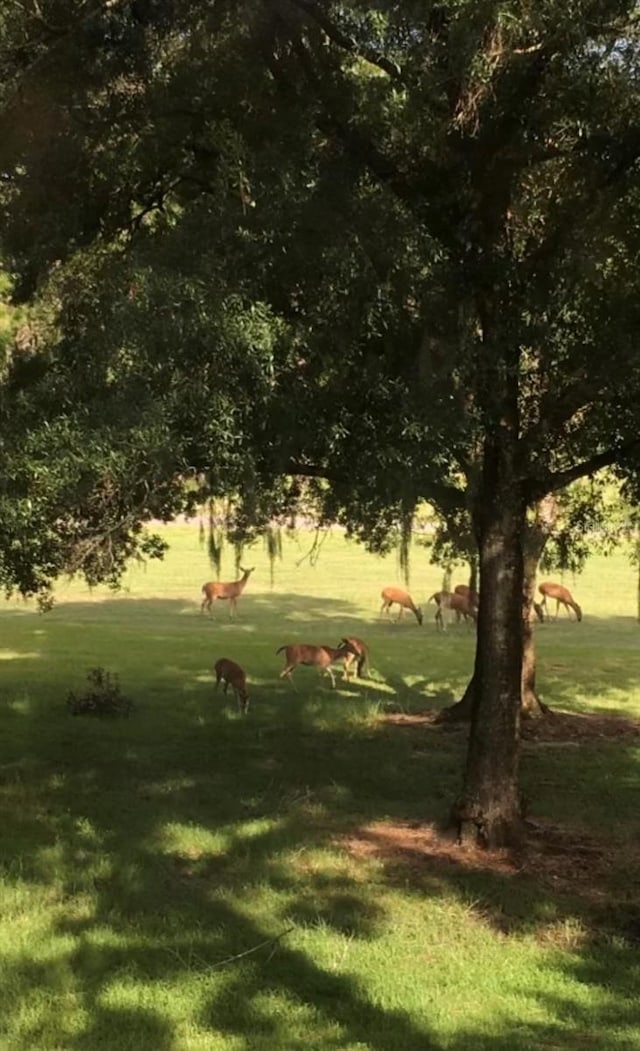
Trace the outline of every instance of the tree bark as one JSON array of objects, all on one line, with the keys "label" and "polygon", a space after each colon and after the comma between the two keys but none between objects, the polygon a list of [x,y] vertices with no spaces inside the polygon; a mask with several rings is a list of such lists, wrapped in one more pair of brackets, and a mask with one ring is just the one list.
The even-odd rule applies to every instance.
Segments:
[{"label": "tree bark", "polygon": [[480,576],[480,599],[469,746],[462,794],[453,807],[452,816],[461,843],[497,847],[517,844],[521,838],[522,822],[518,786],[520,718],[523,646],[523,598],[524,564],[522,541],[526,524],[526,503],[516,468],[517,450],[512,428],[500,426],[485,441],[482,484],[478,495],[474,520],[479,548]]},{"label": "tree bark", "polygon": [[534,636],[532,626],[537,568],[545,546],[556,522],[558,510],[555,495],[549,494],[536,502],[534,522],[529,523],[525,534],[524,555],[523,608],[522,607],[523,629],[522,701],[522,715],[537,718],[549,713],[550,709],[541,700],[536,689],[536,662]]},{"label": "tree bark", "polygon": [[[542,702],[536,690],[536,660],[534,636],[532,626],[536,576],[538,564],[548,538],[551,533],[557,517],[557,505],[554,495],[550,495],[537,502],[534,521],[528,524],[524,536],[524,571],[522,613],[523,623],[523,646],[521,688],[521,714],[526,717],[540,717],[550,712],[549,707]],[[442,710],[437,717],[436,722],[469,722],[472,716],[476,676],[472,676],[461,699],[453,705]]]}]

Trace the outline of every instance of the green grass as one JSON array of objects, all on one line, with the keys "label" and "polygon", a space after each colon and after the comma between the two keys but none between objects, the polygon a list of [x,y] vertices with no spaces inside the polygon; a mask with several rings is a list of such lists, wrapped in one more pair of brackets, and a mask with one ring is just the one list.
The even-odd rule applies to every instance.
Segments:
[{"label": "green grass", "polygon": [[[575,891],[547,880],[425,855],[388,857],[347,849],[347,841],[365,843],[385,824],[442,822],[459,786],[465,747],[464,731],[439,733],[385,723],[384,713],[418,711],[454,701],[472,668],[473,639],[465,629],[436,633],[432,606],[425,606],[425,624],[385,622],[378,617],[380,587],[399,581],[395,560],[374,558],[336,535],[326,542],[317,565],[299,564],[309,545],[288,543],[271,590],[268,563],[259,547],[245,557],[256,568],[232,625],[222,604],[211,618],[199,616],[200,584],[212,576],[193,525],[168,527],[171,550],[164,564],[132,567],[122,594],[60,586],[56,608],[44,617],[17,600],[1,605],[0,919],[1,1051],[427,1051],[517,1051],[536,1048],[632,1049],[640,1046],[638,864],[640,749],[632,740],[524,749],[523,780],[535,820],[557,823],[605,842],[616,860],[606,888],[578,879]],[[621,553],[612,560],[593,560],[573,589],[586,614],[581,626],[564,620],[538,628],[539,684],[547,703],[568,710],[640,717],[639,656],[634,573]],[[309,668],[296,671],[297,692],[277,678],[283,662],[274,650],[290,640],[335,643],[347,630],[370,641],[374,678],[332,689]],[[129,720],[104,721],[67,714],[67,691],[81,691],[87,671],[98,664],[117,674],[136,707]],[[252,706],[247,719],[212,689],[211,667],[219,655],[239,660],[249,675]],[[422,604],[442,581],[422,549],[414,550],[411,593]]]}]

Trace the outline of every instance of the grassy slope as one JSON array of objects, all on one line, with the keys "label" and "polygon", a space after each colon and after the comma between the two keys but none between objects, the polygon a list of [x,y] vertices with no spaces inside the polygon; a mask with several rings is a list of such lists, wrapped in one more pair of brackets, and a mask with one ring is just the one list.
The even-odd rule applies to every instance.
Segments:
[{"label": "grassy slope", "polygon": [[[423,630],[413,620],[398,625],[378,620],[380,587],[398,581],[395,559],[379,560],[335,536],[325,543],[318,565],[295,565],[308,548],[288,543],[272,591],[266,559],[258,548],[244,559],[257,567],[232,626],[221,606],[212,620],[197,615],[200,583],[211,575],[194,526],[170,527],[171,551],[165,563],[131,569],[124,596],[61,587],[58,606],[44,617],[17,601],[0,606],[2,677],[0,715],[4,753],[0,771],[0,939],[3,1010],[0,1016],[1,1051],[147,1051],[280,1051],[285,1049],[507,1051],[534,1048],[632,1049],[640,1043],[638,950],[609,923],[592,932],[593,909],[584,894],[555,893],[553,884],[451,862],[406,866],[344,849],[342,836],[365,838],[377,822],[442,820],[459,784],[465,741],[460,733],[432,735],[382,723],[384,710],[416,711],[453,700],[466,680],[473,657],[472,635],[463,629],[438,636],[429,605]],[[549,702],[563,708],[640,715],[638,636],[633,573],[622,556],[593,561],[573,589],[585,612],[584,624],[550,623],[538,629],[541,691]],[[624,741],[576,748],[526,748],[523,775],[535,816],[608,837],[619,858],[616,907],[628,918],[638,907],[638,872],[626,853],[638,834],[639,748]],[[375,679],[332,691],[307,668],[296,672],[297,693],[278,679],[277,646],[295,639],[335,643],[347,629],[370,641]],[[137,709],[128,721],[109,723],[68,716],[64,701],[94,664],[116,671]],[[218,655],[240,660],[250,676],[253,709],[246,720],[212,691],[210,669]],[[440,573],[416,550],[411,592],[421,603],[440,586]],[[284,932],[280,941],[220,966],[216,965]]]}]

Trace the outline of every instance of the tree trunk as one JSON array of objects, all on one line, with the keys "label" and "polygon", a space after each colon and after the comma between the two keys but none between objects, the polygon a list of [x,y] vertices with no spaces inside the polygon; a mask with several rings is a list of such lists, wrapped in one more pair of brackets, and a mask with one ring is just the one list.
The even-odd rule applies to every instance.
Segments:
[{"label": "tree trunk", "polygon": [[[536,690],[536,661],[534,635],[532,628],[534,592],[538,564],[548,538],[551,533],[557,517],[557,505],[554,495],[548,495],[537,504],[534,521],[526,527],[524,543],[524,570],[522,611],[523,625],[523,648],[521,686],[521,714],[526,717],[539,717],[549,713],[550,709],[540,699]],[[476,676],[472,676],[461,699],[453,705],[442,710],[436,718],[436,722],[469,722],[472,715]]]},{"label": "tree trunk", "polygon": [[526,524],[526,505],[518,483],[515,465],[516,447],[511,430],[501,427],[485,441],[483,475],[474,521],[479,547],[480,575],[480,600],[470,736],[463,790],[451,813],[461,842],[493,847],[512,845],[520,840],[522,824],[518,787],[519,739],[523,646],[523,589],[524,567],[522,540]]},{"label": "tree trunk", "polygon": [[522,613],[523,631],[523,645],[521,691],[521,715],[536,718],[548,713],[549,709],[540,699],[536,690],[536,659],[532,617],[536,575],[539,558],[539,554],[532,553],[531,546],[527,545],[528,549],[524,562],[524,579]]},{"label": "tree trunk", "polygon": [[478,593],[478,560],[475,556],[469,560],[469,583],[468,585],[471,591]]}]

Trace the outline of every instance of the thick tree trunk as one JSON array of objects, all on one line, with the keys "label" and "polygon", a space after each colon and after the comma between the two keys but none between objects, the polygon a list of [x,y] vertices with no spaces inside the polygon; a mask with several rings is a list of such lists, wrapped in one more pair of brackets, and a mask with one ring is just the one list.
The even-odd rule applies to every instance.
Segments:
[{"label": "thick tree trunk", "polygon": [[479,548],[480,572],[480,600],[470,736],[463,790],[451,813],[461,842],[493,847],[515,844],[520,840],[522,825],[518,785],[519,737],[523,644],[523,588],[524,566],[522,540],[526,524],[525,499],[519,488],[515,466],[515,447],[511,432],[501,431],[485,443],[482,486],[478,498],[475,522]]},{"label": "thick tree trunk", "polygon": [[[557,505],[554,495],[549,495],[537,504],[534,521],[527,526],[524,536],[524,569],[522,615],[523,619],[523,646],[521,688],[521,714],[526,717],[539,717],[549,713],[550,709],[539,698],[536,688],[536,661],[534,635],[532,627],[536,576],[538,564],[548,538],[554,526],[557,515]],[[476,679],[472,676],[461,699],[453,705],[442,710],[437,717],[437,722],[469,722],[472,716]]]}]

